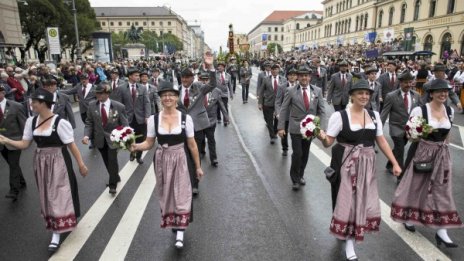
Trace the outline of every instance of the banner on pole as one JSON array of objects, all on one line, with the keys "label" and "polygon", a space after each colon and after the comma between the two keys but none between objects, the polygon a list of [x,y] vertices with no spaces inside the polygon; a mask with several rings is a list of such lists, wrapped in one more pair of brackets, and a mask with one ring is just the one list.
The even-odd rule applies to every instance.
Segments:
[{"label": "banner on pole", "polygon": [[59,28],[57,27],[47,27],[46,32],[47,37],[47,41],[49,49],[50,54],[61,54],[60,40],[59,37]]}]

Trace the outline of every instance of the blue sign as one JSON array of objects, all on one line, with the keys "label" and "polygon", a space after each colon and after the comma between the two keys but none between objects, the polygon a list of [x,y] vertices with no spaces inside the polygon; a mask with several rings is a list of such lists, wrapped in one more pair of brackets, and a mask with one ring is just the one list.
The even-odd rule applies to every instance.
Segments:
[{"label": "blue sign", "polygon": [[369,58],[374,58],[378,57],[379,53],[378,55],[378,50],[376,49],[372,49],[374,50],[367,50],[365,53],[366,57]]},{"label": "blue sign", "polygon": [[262,34],[262,41],[267,41],[267,34]]},{"label": "blue sign", "polygon": [[369,42],[374,43],[376,38],[377,34],[376,32],[371,32],[368,34]]}]

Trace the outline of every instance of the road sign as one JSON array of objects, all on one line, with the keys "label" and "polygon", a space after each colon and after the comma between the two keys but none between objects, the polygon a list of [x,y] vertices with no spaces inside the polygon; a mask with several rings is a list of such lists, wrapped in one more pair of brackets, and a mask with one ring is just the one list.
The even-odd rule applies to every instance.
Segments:
[{"label": "road sign", "polygon": [[47,40],[50,54],[61,54],[60,40],[59,37],[59,28],[57,27],[47,27],[46,31],[47,33]]}]

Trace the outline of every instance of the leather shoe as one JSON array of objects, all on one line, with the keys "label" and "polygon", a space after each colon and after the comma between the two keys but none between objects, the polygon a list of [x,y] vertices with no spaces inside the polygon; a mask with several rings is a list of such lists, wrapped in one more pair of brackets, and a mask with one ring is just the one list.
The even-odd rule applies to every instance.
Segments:
[{"label": "leather shoe", "polygon": [[60,245],[59,243],[50,243],[48,247],[48,251],[50,256],[52,255],[59,249]]},{"label": "leather shoe", "polygon": [[199,193],[199,192],[198,188],[193,188],[192,191],[193,196],[197,196]]},{"label": "leather shoe", "polygon": [[113,195],[114,196],[115,195],[117,191],[116,188],[109,188],[109,193]]},{"label": "leather shoe", "polygon": [[214,167],[218,167],[218,161],[216,160],[215,159],[212,163],[213,168]]},{"label": "leather shoe", "polygon": [[5,195],[5,198],[9,198],[13,200],[11,201],[16,201],[18,197],[18,192],[10,191],[9,193]]},{"label": "leather shoe", "polygon": [[293,183],[292,188],[295,192],[296,191],[299,190],[300,186],[300,184],[298,183]]},{"label": "leather shoe", "polygon": [[144,163],[142,159],[141,158],[137,158],[136,160],[138,164],[143,164]]},{"label": "leather shoe", "polygon": [[132,153],[130,153],[130,161],[134,161],[135,159],[135,155]]},{"label": "leather shoe", "polygon": [[302,178],[300,180],[300,185],[305,186],[306,184],[305,180],[306,179]]},{"label": "leather shoe", "polygon": [[288,154],[288,153],[285,149],[282,153],[282,156],[287,156]]},{"label": "leather shoe", "polygon": [[415,231],[415,226],[413,225],[408,225],[405,223],[403,223],[405,229],[409,231],[414,233],[416,230]]}]

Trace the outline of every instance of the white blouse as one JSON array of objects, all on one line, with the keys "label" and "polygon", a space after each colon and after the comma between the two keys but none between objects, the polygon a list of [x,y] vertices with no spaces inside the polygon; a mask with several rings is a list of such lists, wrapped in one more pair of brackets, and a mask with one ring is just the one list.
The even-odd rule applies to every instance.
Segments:
[{"label": "white blouse", "polygon": [[[52,133],[52,128],[58,115],[54,115],[52,119],[50,119],[51,123],[49,128],[43,131],[36,129],[32,132],[32,122],[34,117],[29,117],[26,122],[23,134],[23,140],[33,140],[33,136],[50,136]],[[57,126],[57,133],[61,141],[65,144],[69,144],[74,142],[74,134],[73,129],[70,123],[66,119],[61,119]],[[37,119],[35,128],[39,123],[39,119]]]},{"label": "white blouse", "polygon": [[[327,135],[333,137],[337,137],[340,132],[342,131],[343,127],[343,122],[340,111],[336,111],[338,112],[333,113],[330,118],[328,124]],[[382,136],[383,134],[383,127],[381,119],[379,114],[376,110],[375,112],[374,110],[375,120],[377,124],[376,136]],[[351,115],[350,110],[345,110],[347,111],[348,119],[351,131],[357,131],[363,128],[361,124],[352,124],[351,121]],[[365,129],[375,129],[375,125],[373,122],[366,123]],[[367,110],[365,110],[365,113],[368,114]]]},{"label": "white blouse", "polygon": [[[447,116],[446,109],[444,111],[445,120],[439,121],[433,118],[432,117],[431,109],[429,104],[427,103],[426,105],[428,117],[428,123],[432,128],[436,129],[441,128],[446,129],[450,129],[451,127],[451,123]],[[422,116],[422,112],[421,107],[415,107],[412,111],[410,115],[411,116]],[[451,108],[451,116],[450,114],[451,122],[454,118],[454,110],[455,109]]]},{"label": "white blouse", "polygon": [[[170,132],[162,127],[162,117],[163,111],[161,111],[159,115],[159,119],[158,123],[159,129],[159,134],[164,135],[173,135],[180,134],[182,131],[181,124],[182,116],[181,118],[182,113],[178,110],[178,126],[177,126]],[[194,126],[193,121],[190,115],[186,115],[186,124],[185,128],[187,137],[190,138],[194,137]],[[154,115],[151,115],[148,120],[147,125],[147,137],[151,137],[152,138],[156,137],[155,127],[154,120]]]}]

